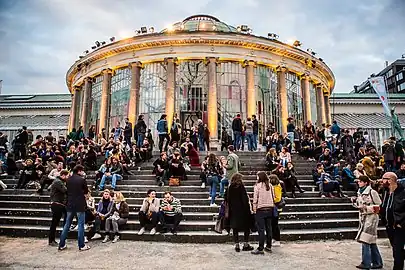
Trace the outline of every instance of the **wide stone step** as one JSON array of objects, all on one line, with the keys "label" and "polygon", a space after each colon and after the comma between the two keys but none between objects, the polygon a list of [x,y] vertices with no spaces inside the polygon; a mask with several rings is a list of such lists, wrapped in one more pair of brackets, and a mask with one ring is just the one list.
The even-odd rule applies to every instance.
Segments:
[{"label": "wide stone step", "polygon": [[[354,227],[359,224],[357,218],[343,218],[341,219],[321,219],[313,220],[315,219],[289,220],[279,220],[280,229],[303,229],[324,228],[347,227]],[[33,225],[50,226],[52,218],[50,217],[46,217],[10,216],[0,216],[0,224]],[[179,230],[184,231],[194,231],[213,230],[215,225],[215,220],[183,220],[180,224]],[[140,230],[140,225],[138,220],[132,220],[130,219],[125,226],[125,229],[130,230]]]},{"label": "wide stone step", "polygon": [[[232,243],[232,237],[225,234],[219,234],[212,231],[179,231],[178,235],[166,234],[151,235],[147,234],[139,236],[137,230],[124,230],[121,235],[123,240],[148,241],[162,241],[176,243]],[[351,227],[341,227],[339,228],[313,229],[283,230],[281,232],[281,240],[284,241],[309,240],[322,240],[333,239],[337,240],[346,239],[353,239],[357,233],[357,228]],[[37,237],[46,238],[48,235],[49,227],[36,225],[0,225],[0,234],[21,237]],[[385,237],[386,235],[384,228],[379,228],[379,237]],[[69,238],[77,238],[77,232],[69,232]],[[253,241],[258,240],[257,233],[253,233],[250,240]],[[60,234],[61,228],[57,228],[57,229]],[[76,243],[72,241],[71,245],[76,244]]]},{"label": "wide stone step", "polygon": [[[294,219],[292,220],[313,219],[326,219],[349,218],[358,218],[358,210],[350,210],[348,211],[322,211],[314,212],[316,211],[300,212],[280,212],[280,220],[287,220]],[[0,215],[13,217],[14,216],[44,217],[51,217],[52,213],[49,207],[43,206],[46,208],[34,208],[36,209],[29,208],[25,209],[9,208],[0,208]],[[184,212],[183,214],[185,220],[216,220],[218,213],[216,212]],[[134,212],[130,212],[130,220],[138,220],[138,212],[132,211]]]},{"label": "wide stone step", "polygon": [[[286,212],[290,212],[313,211],[327,211],[342,210],[340,211],[349,210],[353,210],[353,206],[349,203],[319,203],[299,204],[295,204],[288,202],[283,210]],[[1,201],[0,206],[3,208],[25,208],[23,209],[32,208],[43,208],[47,206],[49,207],[50,203],[46,202],[18,201],[13,201],[7,202]],[[182,205],[183,212],[209,212],[218,213],[218,207],[210,207],[208,203],[205,205],[200,204],[196,205]],[[129,203],[130,211],[139,211],[141,204],[133,204]]]},{"label": "wide stone step", "polygon": [[[30,194],[4,194],[0,193],[0,201],[6,202],[15,201],[31,201],[35,202],[37,201],[46,202],[50,202],[50,195],[44,195],[38,196],[40,195],[33,196]],[[315,197],[311,198],[299,197],[297,198],[286,198],[287,203],[297,204],[314,203],[337,203],[341,202],[347,203],[351,201],[347,198],[332,198],[334,199],[328,198]],[[209,204],[208,195],[205,199],[183,198],[181,201],[182,205],[196,205],[200,204],[205,205]],[[131,197],[125,199],[130,204],[141,204],[144,198],[144,197]],[[222,199],[216,197],[216,202],[218,203],[222,202]],[[100,196],[95,196],[96,203],[100,200]]]}]

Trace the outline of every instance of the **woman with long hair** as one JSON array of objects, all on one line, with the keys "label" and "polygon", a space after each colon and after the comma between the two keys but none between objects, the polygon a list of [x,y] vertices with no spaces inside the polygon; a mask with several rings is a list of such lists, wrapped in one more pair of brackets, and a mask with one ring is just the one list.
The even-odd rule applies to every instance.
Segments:
[{"label": "woman with long hair", "polygon": [[[272,235],[272,246],[276,247],[280,246],[280,230],[279,225],[278,223],[280,214],[282,210],[282,209],[277,207],[277,205],[275,205],[275,207],[273,213],[273,217],[271,221]],[[277,203],[281,202],[282,198],[282,188],[281,183],[279,179],[276,174],[271,174],[269,177],[269,181],[272,186],[273,186],[274,192],[274,203],[277,204]]]},{"label": "woman with long hair", "polygon": [[113,213],[111,216],[106,219],[105,229],[106,233],[105,239],[101,242],[105,243],[109,241],[110,239],[109,233],[111,232],[114,234],[114,238],[112,242],[113,243],[117,243],[120,239],[119,226],[121,226],[127,223],[129,216],[129,207],[122,193],[120,192],[115,192],[114,199],[114,204],[111,212]]},{"label": "woman with long hair", "polygon": [[[259,236],[259,247],[251,253],[255,255],[264,254],[264,250],[271,253],[272,239],[272,228],[271,226],[275,204],[274,203],[274,191],[273,186],[269,183],[269,179],[265,172],[261,171],[257,173],[257,181],[254,187],[253,206],[253,213],[255,213],[255,218]],[[266,248],[264,244],[266,240]]]},{"label": "woman with long hair", "polygon": [[351,199],[354,207],[359,209],[359,221],[360,225],[356,240],[362,244],[362,263],[356,267],[360,269],[382,269],[383,263],[378,247],[376,243],[378,235],[377,233],[378,229],[381,200],[377,192],[371,188],[370,182],[371,182],[370,178],[366,176],[360,176],[358,181],[359,189],[356,196]]},{"label": "woman with long hair", "polygon": [[266,166],[270,172],[276,168],[280,162],[278,158],[277,152],[275,148],[270,148],[267,154],[266,155]]},{"label": "woman with long hair", "polygon": [[231,178],[231,183],[226,193],[225,197],[225,201],[227,202],[229,211],[228,218],[229,218],[230,226],[233,231],[233,236],[235,244],[235,251],[240,253],[241,249],[239,243],[239,232],[242,231],[244,232],[244,244],[242,250],[245,251],[252,251],[253,247],[249,245],[249,240],[250,230],[252,222],[252,216],[249,199],[248,195],[242,181],[243,176],[239,173],[235,173]]},{"label": "woman with long hair", "polygon": [[215,201],[217,188],[222,178],[223,171],[222,170],[222,165],[219,161],[219,160],[214,153],[210,153],[208,157],[206,168],[207,177],[207,181],[210,186],[210,206],[212,207],[216,207]]}]

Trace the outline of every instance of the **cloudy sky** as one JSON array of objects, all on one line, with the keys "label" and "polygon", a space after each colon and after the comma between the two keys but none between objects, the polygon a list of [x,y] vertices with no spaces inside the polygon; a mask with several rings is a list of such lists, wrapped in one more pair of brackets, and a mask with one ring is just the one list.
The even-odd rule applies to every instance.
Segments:
[{"label": "cloudy sky", "polygon": [[92,46],[95,40],[107,40],[110,36],[123,37],[133,33],[142,26],[153,26],[157,29],[163,29],[166,25],[182,20],[186,17],[195,14],[210,14],[231,25],[249,24],[256,34],[266,36],[268,32],[278,33],[282,41],[298,39],[303,43],[304,48],[311,48],[318,53],[333,70],[337,79],[336,92],[347,92],[352,90],[354,84],[359,84],[371,74],[380,71],[384,66],[385,59],[391,62],[405,54],[405,0],[286,0],[282,1],[266,0],[113,0],[0,0],[0,80],[3,80],[2,94],[49,93],[67,93],[65,82],[65,73],[82,52]]}]

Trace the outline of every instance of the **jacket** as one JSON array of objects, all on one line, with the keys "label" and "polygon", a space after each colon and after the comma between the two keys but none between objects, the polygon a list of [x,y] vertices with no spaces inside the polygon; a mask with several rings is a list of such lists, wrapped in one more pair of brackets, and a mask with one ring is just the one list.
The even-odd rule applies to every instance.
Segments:
[{"label": "jacket", "polygon": [[232,123],[232,129],[234,132],[237,131],[242,132],[242,123],[241,118],[237,117],[235,118],[234,119]]},{"label": "jacket", "polygon": [[88,192],[88,187],[85,179],[77,174],[73,174],[67,181],[66,188],[67,186],[67,211],[70,212],[85,212],[86,204],[85,196]]},{"label": "jacket", "polygon": [[132,123],[129,122],[125,125],[124,130],[124,137],[131,138],[132,136]]},{"label": "jacket", "polygon": [[225,200],[228,204],[229,212],[229,220],[231,229],[236,229],[240,231],[245,231],[250,229],[252,222],[252,216],[250,206],[249,198],[245,188],[243,185],[237,186],[239,185],[231,184],[226,192]]},{"label": "jacket", "polygon": [[56,177],[56,178],[52,183],[50,187],[50,197],[51,203],[56,203],[64,205],[66,205],[67,199],[67,189],[65,183],[58,177]]},{"label": "jacket", "polygon": [[398,186],[394,192],[390,194],[389,189],[385,189],[383,193],[383,202],[382,200],[380,215],[383,223],[388,227],[394,227],[399,224],[403,228],[405,228],[405,190],[402,185],[398,184]]},{"label": "jacket", "polygon": [[274,189],[272,185],[269,185],[271,189],[267,190],[266,189],[266,185],[263,183],[258,183],[254,185],[253,206],[253,210],[254,212],[261,209],[266,208],[272,208],[275,206],[274,201]]},{"label": "jacket", "polygon": [[112,199],[110,199],[110,201],[107,207],[106,211],[103,211],[103,206],[104,206],[103,202],[103,198],[101,198],[98,204],[97,208],[97,212],[100,213],[104,212],[106,213],[105,216],[106,218],[112,215],[113,207],[114,203]]},{"label": "jacket", "polygon": [[230,153],[227,158],[226,175],[227,179],[230,180],[233,175],[233,174],[238,173],[240,166],[239,157],[234,153]]},{"label": "jacket", "polygon": [[119,213],[119,217],[123,219],[128,219],[129,217],[129,207],[127,203],[128,202],[123,201],[119,203],[119,205],[118,207],[118,203],[115,202],[113,205],[113,208],[112,213],[117,212]]},{"label": "jacket", "polygon": [[[138,120],[138,121],[135,127],[136,132],[134,133],[139,134],[145,134],[146,132],[147,127],[144,120]],[[162,121],[166,121],[166,134],[167,132],[167,122],[166,120],[162,120]],[[160,119],[159,121],[161,121]]]},{"label": "jacket", "polygon": [[167,134],[168,133],[168,129],[167,120],[163,119],[160,119],[157,124],[157,130],[159,135]]},{"label": "jacket", "polygon": [[245,133],[248,134],[253,134],[253,127],[254,125],[252,121],[247,121],[245,127]]},{"label": "jacket", "polygon": [[142,205],[140,209],[140,211],[141,211],[145,213],[154,212],[158,213],[160,208],[160,200],[157,198],[153,199],[152,202],[149,202],[149,198],[145,198],[143,201]]},{"label": "jacket", "polygon": [[340,133],[340,129],[339,125],[335,124],[334,123],[331,127],[331,133],[335,135],[339,135]]},{"label": "jacket", "polygon": [[367,186],[365,190],[362,193],[358,192],[356,202],[353,204],[355,208],[359,208],[359,229],[356,238],[358,242],[370,244],[375,244],[377,239],[377,234],[379,219],[379,217],[375,210],[375,208],[380,206],[381,200],[377,192],[370,187],[372,186]]},{"label": "jacket", "polygon": [[255,120],[252,120],[253,124],[253,134],[258,135],[259,129],[259,124],[257,119],[253,119]]}]

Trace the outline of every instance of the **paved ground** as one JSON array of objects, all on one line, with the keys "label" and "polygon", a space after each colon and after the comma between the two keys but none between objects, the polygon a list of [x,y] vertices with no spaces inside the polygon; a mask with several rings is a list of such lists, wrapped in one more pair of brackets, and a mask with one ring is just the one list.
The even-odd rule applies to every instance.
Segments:
[{"label": "paved ground", "polygon": [[[236,253],[231,244],[176,244],[152,242],[140,242],[122,241],[116,244],[103,244],[99,241],[90,243],[92,249],[85,252],[79,252],[76,246],[76,242],[70,241],[68,250],[59,253],[56,248],[47,247],[47,240],[27,238],[12,238],[0,237],[0,269],[113,269],[117,270],[130,269],[210,269],[268,269],[287,270],[296,269],[302,270],[309,269],[337,269],[342,270],[357,269],[353,267],[360,262],[360,245],[354,241],[328,241],[287,243],[278,248],[274,248],[273,253],[262,256],[255,256],[244,252]],[[380,240],[379,245],[384,261],[385,269],[392,269],[392,263],[391,252],[387,240]]]}]

